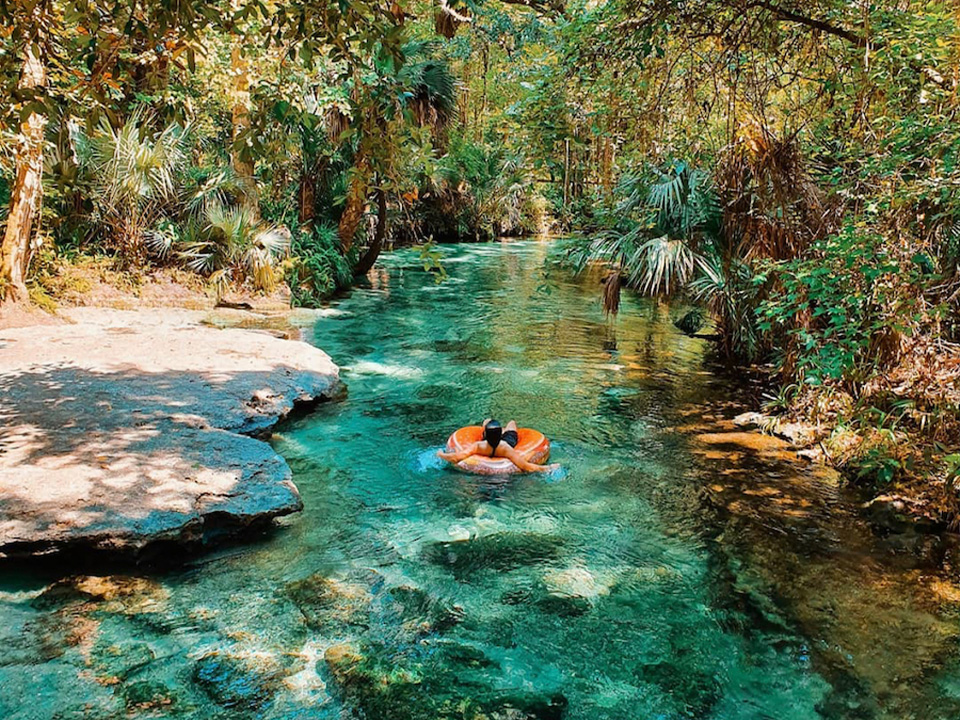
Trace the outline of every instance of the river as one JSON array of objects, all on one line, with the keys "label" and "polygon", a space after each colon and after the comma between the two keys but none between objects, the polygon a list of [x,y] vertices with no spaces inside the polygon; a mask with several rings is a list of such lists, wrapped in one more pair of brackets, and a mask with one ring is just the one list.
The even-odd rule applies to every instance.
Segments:
[{"label": "river", "polygon": [[[183,570],[59,581],[21,573],[0,582],[0,718],[365,718],[369,720],[671,719],[960,718],[960,667],[957,662],[959,592],[951,578],[953,550],[938,539],[871,528],[830,473],[801,464],[774,441],[737,431],[728,420],[743,409],[743,386],[710,364],[707,344],[674,330],[670,307],[626,296],[617,320],[603,317],[597,276],[575,277],[562,267],[559,245],[544,240],[442,247],[447,278],[438,282],[412,249],[385,255],[367,286],[330,305],[312,331],[313,341],[341,364],[349,395],[282,426],[273,442],[292,466],[306,509],[259,539],[198,557]],[[551,438],[559,473],[494,480],[454,473],[434,456],[451,430],[490,416],[538,428]]]}]

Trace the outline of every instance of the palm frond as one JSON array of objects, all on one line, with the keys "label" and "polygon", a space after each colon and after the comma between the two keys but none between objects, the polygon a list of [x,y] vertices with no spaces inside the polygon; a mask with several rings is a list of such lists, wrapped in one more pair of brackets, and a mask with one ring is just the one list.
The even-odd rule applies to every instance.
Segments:
[{"label": "palm frond", "polygon": [[643,292],[650,295],[669,294],[688,283],[692,277],[697,263],[697,255],[689,245],[683,240],[660,236],[648,240],[638,247],[627,263],[631,284],[638,285]]},{"label": "palm frond", "polygon": [[171,200],[175,199],[176,175],[186,164],[186,131],[176,126],[168,126],[159,135],[151,138],[140,113],[136,113],[119,128],[113,128],[106,119],[102,120],[98,133],[91,138],[89,158],[100,187],[102,203],[119,211],[131,205],[157,200]]},{"label": "palm frond", "polygon": [[288,256],[291,242],[290,234],[286,229],[264,225],[250,208],[243,206],[225,206],[212,201],[205,208],[203,217],[190,239],[181,244],[178,255],[194,271],[208,276],[219,292],[231,278],[248,279],[256,290],[271,291],[279,280],[279,264]]},{"label": "palm frond", "polygon": [[150,230],[145,233],[145,241],[149,249],[159,258],[165,259],[171,255],[174,248],[180,239],[176,229],[172,222],[165,220],[156,227]]},{"label": "palm frond", "polygon": [[406,98],[406,103],[417,125],[421,127],[431,126],[438,130],[446,126],[455,107],[456,99],[456,78],[449,63],[438,56],[439,44],[434,41],[419,40],[409,42],[403,46],[403,54],[406,59],[397,76],[398,83],[404,91],[402,97]]},{"label": "palm frond", "polygon": [[623,279],[619,270],[613,270],[602,282],[603,287],[602,294],[602,305],[606,314],[611,315],[617,315],[620,308],[622,283]]},{"label": "palm frond", "polygon": [[178,202],[177,189],[180,185],[180,176],[188,162],[189,130],[172,125],[157,133],[152,133],[143,113],[139,111],[132,114],[121,127],[115,128],[105,118],[92,136],[79,135],[76,139],[77,159],[81,169],[88,177],[93,189],[94,210],[90,219],[102,229],[109,243],[137,254],[142,246],[148,231],[166,214],[171,214]]},{"label": "palm frond", "polygon": [[249,189],[246,185],[248,180],[239,176],[230,164],[209,169],[203,169],[184,190],[183,197],[183,202],[186,212],[193,215],[201,215],[206,207],[214,205],[224,206],[241,201]]},{"label": "palm frond", "polygon": [[687,176],[683,171],[687,166],[682,166],[678,172],[659,172],[657,181],[651,184],[648,191],[648,199],[649,205],[656,209],[662,218],[679,211],[683,205],[684,198],[687,194]]}]

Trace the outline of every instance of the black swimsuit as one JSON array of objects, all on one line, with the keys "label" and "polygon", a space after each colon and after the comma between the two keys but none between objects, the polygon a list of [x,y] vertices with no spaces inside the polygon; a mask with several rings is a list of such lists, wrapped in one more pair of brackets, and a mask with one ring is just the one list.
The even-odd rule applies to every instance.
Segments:
[{"label": "black swimsuit", "polygon": [[[515,430],[507,430],[502,432],[500,437],[495,444],[487,440],[488,445],[491,447],[491,457],[495,457],[496,449],[501,442],[505,443],[515,449],[519,441],[518,432]],[[486,440],[486,428],[483,434]]]}]

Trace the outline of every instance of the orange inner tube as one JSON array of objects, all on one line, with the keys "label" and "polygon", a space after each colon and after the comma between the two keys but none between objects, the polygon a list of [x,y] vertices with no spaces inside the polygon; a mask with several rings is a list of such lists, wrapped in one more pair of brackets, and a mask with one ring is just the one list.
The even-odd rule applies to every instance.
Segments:
[{"label": "orange inner tube", "polygon": [[[457,468],[465,472],[488,475],[502,475],[523,472],[507,458],[474,455],[456,464]],[[543,434],[536,430],[528,428],[518,428],[518,443],[515,449],[519,452],[525,454],[531,463],[544,464],[549,458],[550,442]],[[458,452],[483,439],[483,428],[479,426],[467,426],[455,431],[447,441],[447,452]]]}]

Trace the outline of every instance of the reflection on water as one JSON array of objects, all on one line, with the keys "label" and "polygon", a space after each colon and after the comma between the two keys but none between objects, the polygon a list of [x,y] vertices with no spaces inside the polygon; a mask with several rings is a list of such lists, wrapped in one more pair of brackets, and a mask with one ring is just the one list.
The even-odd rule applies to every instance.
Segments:
[{"label": "reflection on water", "polygon": [[[521,242],[445,249],[450,281],[437,285],[408,251],[388,256],[367,289],[357,290],[315,325],[315,340],[343,366],[350,397],[284,427],[275,444],[292,465],[307,509],[270,538],[201,558],[186,570],[157,577],[7,578],[0,589],[0,716],[15,718],[86,717],[297,718],[510,718],[955,718],[960,716],[960,669],[956,665],[958,591],[947,578],[953,551],[928,538],[878,537],[861,521],[830,475],[800,467],[774,441],[734,431],[726,419],[737,413],[735,390],[704,363],[705,346],[674,331],[667,307],[627,299],[616,323],[606,321],[597,303],[597,278],[574,279],[556,265],[557,249],[549,243]],[[452,429],[490,415],[538,427],[554,440],[554,459],[565,466],[560,477],[473,478],[446,470],[432,454]]]}]

